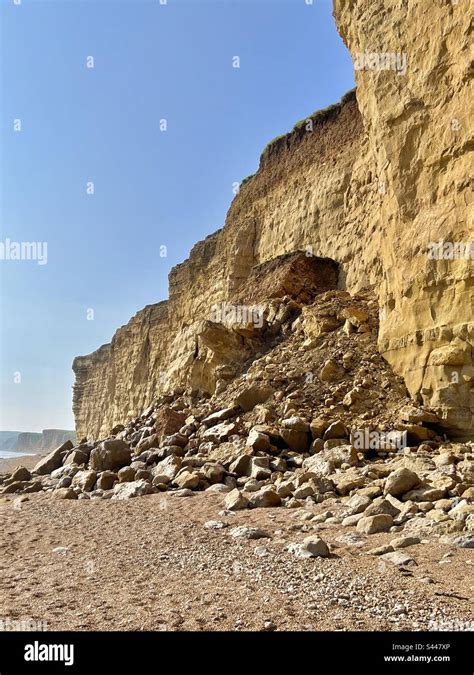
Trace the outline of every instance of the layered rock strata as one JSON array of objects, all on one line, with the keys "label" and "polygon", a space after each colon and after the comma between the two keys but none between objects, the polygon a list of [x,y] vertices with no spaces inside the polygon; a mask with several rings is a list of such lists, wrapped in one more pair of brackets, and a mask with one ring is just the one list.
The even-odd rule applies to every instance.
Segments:
[{"label": "layered rock strata", "polygon": [[354,292],[371,285],[377,293],[380,311],[379,350],[403,379],[412,398],[436,411],[448,433],[469,439],[474,433],[473,354],[473,262],[469,256],[442,254],[432,243],[468,244],[473,234],[467,211],[471,202],[468,161],[473,142],[469,134],[469,97],[472,72],[469,50],[469,15],[458,2],[412,0],[375,3],[370,0],[334,0],[335,22],[354,60],[365,68],[356,71],[357,95],[351,91],[340,103],[301,122],[288,134],[270,143],[262,154],[257,174],[244,181],[230,208],[223,228],[194,247],[188,260],[170,271],[168,301],[147,307],[116,333],[112,342],[90,355],[75,359],[74,413],[79,436],[105,436],[115,424],[135,417],[160,394],[184,387],[212,395],[218,384],[221,359],[209,356],[226,326],[213,320],[213,306],[236,299],[254,267],[296,249],[335,260],[339,267],[339,287]]}]

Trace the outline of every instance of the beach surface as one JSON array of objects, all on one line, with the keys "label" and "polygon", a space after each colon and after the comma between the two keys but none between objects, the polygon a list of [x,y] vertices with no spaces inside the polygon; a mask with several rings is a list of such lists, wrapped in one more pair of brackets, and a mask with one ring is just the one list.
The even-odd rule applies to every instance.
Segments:
[{"label": "beach surface", "polygon": [[[367,552],[393,539],[392,533],[361,536],[338,525],[320,525],[318,533],[331,547],[330,558],[299,559],[286,548],[308,536],[302,516],[304,509],[256,509],[222,515],[223,495],[208,492],[186,497],[159,494],[123,501],[97,499],[55,500],[48,494],[6,495],[0,499],[0,615],[15,620],[30,618],[46,623],[48,630],[170,630],[174,631],[285,630],[434,630],[461,629],[472,621],[474,551],[427,539],[402,550],[415,562],[399,567]],[[253,540],[233,536],[235,526],[259,528],[268,536]],[[327,503],[313,506],[315,513],[338,506]],[[208,521],[219,521],[221,529],[211,529]]]}]

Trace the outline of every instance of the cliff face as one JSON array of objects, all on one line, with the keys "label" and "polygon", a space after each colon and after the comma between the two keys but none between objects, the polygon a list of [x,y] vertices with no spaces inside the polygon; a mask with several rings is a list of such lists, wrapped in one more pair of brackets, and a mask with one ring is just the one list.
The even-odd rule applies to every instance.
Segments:
[{"label": "cliff face", "polygon": [[446,259],[429,259],[430,242],[447,242],[469,246],[474,233],[468,210],[472,203],[472,188],[469,177],[472,164],[472,119],[469,115],[472,97],[471,20],[466,2],[410,0],[375,3],[371,0],[334,0],[334,11],[339,30],[353,57],[363,53],[397,53],[406,59],[406,74],[370,69],[356,71],[358,101],[370,146],[370,161],[374,175],[386,184],[386,193],[380,204],[376,227],[383,235],[380,256],[383,268],[380,284],[381,321],[379,339],[380,350],[396,371],[402,375],[412,396],[439,410],[447,426],[472,435],[474,406],[473,375],[474,306],[472,255],[451,258],[448,244]]},{"label": "cliff face", "polygon": [[268,145],[262,155],[258,172],[243,183],[230,208],[223,229],[194,246],[188,260],[170,271],[168,301],[144,308],[116,333],[111,343],[88,356],[75,358],[74,410],[78,435],[105,436],[114,425],[136,416],[160,394],[180,386],[213,393],[220,370],[229,368],[239,349],[220,350],[209,328],[213,304],[236,301],[253,267],[290,251],[301,250],[337,261],[340,267],[339,286],[354,291],[371,284],[378,290],[380,310],[379,348],[395,370],[404,377],[411,395],[436,408],[448,428],[464,436],[473,432],[472,267],[471,260],[430,260],[426,251],[431,241],[467,242],[472,235],[467,220],[468,190],[468,16],[462,9],[440,0],[431,3],[407,1],[403,11],[396,0],[388,0],[380,6],[368,0],[334,0],[337,26],[353,56],[365,51],[404,52],[410,58],[405,76],[392,70],[357,72],[357,98],[353,91],[338,104],[299,123],[292,132]]},{"label": "cliff face", "polygon": [[69,440],[75,443],[76,439],[76,435],[74,431],[70,431],[57,429],[44,429],[41,433],[41,442],[39,448],[42,452],[48,452],[63,444]]}]

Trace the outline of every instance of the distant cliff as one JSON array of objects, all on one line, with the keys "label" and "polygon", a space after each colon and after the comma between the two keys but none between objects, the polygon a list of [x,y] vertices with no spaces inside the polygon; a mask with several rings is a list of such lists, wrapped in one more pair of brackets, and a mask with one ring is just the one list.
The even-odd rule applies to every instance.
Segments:
[{"label": "distant cliff", "polygon": [[468,243],[473,236],[467,210],[472,201],[469,182],[472,142],[469,133],[469,87],[472,71],[469,49],[470,14],[459,5],[441,0],[406,0],[402,7],[398,0],[334,0],[335,22],[354,59],[371,52],[397,53],[407,58],[406,72],[371,67],[356,72],[357,92],[350,92],[339,104],[299,122],[290,133],[271,142],[263,152],[257,173],[244,181],[228,212],[224,228],[194,246],[188,260],[172,269],[169,278],[169,300],[142,309],[105,345],[91,355],[76,358],[73,367],[76,376],[73,405],[78,436],[104,437],[114,425],[135,417],[160,394],[181,387],[212,394],[216,379],[208,369],[200,380],[200,364],[214,362],[203,334],[214,305],[234,298],[254,267],[293,250],[305,250],[339,263],[339,286],[353,292],[370,285],[377,293],[380,311],[379,350],[398,374],[402,375],[413,399],[436,410],[449,434],[471,438],[474,432],[473,299],[473,259],[429,256],[431,242]]},{"label": "distant cliff", "polygon": [[41,433],[31,432],[0,432],[0,450],[16,452],[23,452],[28,453],[33,452],[42,453],[47,452],[61,445],[68,440],[76,441],[76,431],[53,429],[44,429]]}]

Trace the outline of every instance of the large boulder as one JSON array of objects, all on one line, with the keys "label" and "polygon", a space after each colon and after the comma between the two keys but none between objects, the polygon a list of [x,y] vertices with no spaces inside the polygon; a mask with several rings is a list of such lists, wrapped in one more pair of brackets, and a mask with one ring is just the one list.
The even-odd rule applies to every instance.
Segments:
[{"label": "large boulder", "polygon": [[156,433],[141,439],[137,444],[134,451],[136,455],[138,455],[153,448],[158,448],[160,443],[160,434]]},{"label": "large boulder", "polygon": [[112,499],[117,500],[124,500],[153,493],[153,489],[149,482],[142,480],[125,483],[119,483],[115,485]]},{"label": "large boulder", "polygon": [[267,486],[252,494],[249,501],[249,506],[252,508],[264,508],[280,506],[281,502],[281,497],[273,487],[274,486]]},{"label": "large boulder", "polygon": [[93,470],[85,470],[77,472],[72,480],[72,486],[80,488],[82,491],[87,492],[91,491],[96,482],[97,478],[97,473]]},{"label": "large boulder", "polygon": [[311,440],[310,434],[308,432],[287,428],[281,428],[280,432],[280,436],[292,451],[302,453],[306,452],[309,448]]},{"label": "large boulder", "polygon": [[162,436],[167,436],[176,433],[184,426],[186,418],[186,414],[175,410],[167,406],[164,406],[159,408],[155,415],[155,429],[158,434]]},{"label": "large boulder", "polygon": [[127,443],[119,439],[110,439],[105,440],[92,450],[90,457],[90,467],[97,471],[111,470],[113,471],[131,463],[131,452]]},{"label": "large boulder", "polygon": [[19,467],[16,467],[11,475],[11,479],[14,481],[28,481],[31,479],[31,475],[28,469],[22,466],[17,466]]},{"label": "large boulder", "polygon": [[48,474],[62,466],[63,458],[67,451],[71,450],[74,447],[72,442],[68,440],[50,453],[44,458],[39,461],[32,471],[39,475],[44,475]]},{"label": "large boulder", "polygon": [[12,494],[18,492],[26,491],[26,488],[31,485],[29,481],[13,481],[3,488],[2,494]]},{"label": "large boulder", "polygon": [[347,429],[343,422],[340,420],[336,420],[329,425],[325,431],[323,437],[324,440],[346,438],[348,434]]},{"label": "large boulder", "polygon": [[307,458],[303,462],[303,468],[307,471],[328,475],[334,472],[335,468],[340,468],[342,464],[348,464],[351,466],[356,466],[358,462],[357,451],[350,445],[341,445],[334,448],[327,449],[322,451],[317,454]]},{"label": "large boulder", "polygon": [[107,470],[106,470],[98,476],[96,485],[97,489],[108,490],[112,488],[114,484],[118,479],[117,473]]},{"label": "large boulder", "polygon": [[117,473],[117,478],[120,483],[131,482],[135,480],[136,469],[131,466],[123,466]]},{"label": "large boulder", "polygon": [[261,404],[268,400],[274,394],[274,389],[267,385],[259,385],[255,384],[247,387],[242,390],[235,400],[235,404],[241,407],[245,411],[251,411],[256,405]]},{"label": "large boulder", "polygon": [[82,465],[88,462],[89,456],[88,454],[77,448],[69,453],[64,461],[64,465],[68,465],[73,464]]},{"label": "large boulder", "polygon": [[310,425],[310,429],[313,439],[322,439],[325,432],[330,425],[329,421],[322,417],[317,417],[311,421]]},{"label": "large boulder", "polygon": [[268,435],[257,430],[258,429],[252,428],[247,438],[246,445],[251,448],[255,451],[265,451],[269,450],[270,446],[270,439]]},{"label": "large boulder", "polygon": [[157,464],[157,466],[153,470],[153,474],[155,478],[159,476],[165,476],[165,481],[163,482],[169,482],[166,479],[173,480],[181,468],[182,466],[182,460],[178,457],[174,455],[170,455]]},{"label": "large boulder", "polygon": [[189,489],[191,490],[196,489],[199,485],[199,475],[190,470],[185,467],[174,479],[174,484],[183,489]]},{"label": "large boulder", "polygon": [[388,531],[393,524],[393,517],[387,514],[373,515],[375,516],[362,517],[357,524],[357,532],[365,534],[375,534],[375,533]]},{"label": "large boulder", "polygon": [[226,509],[232,511],[246,509],[249,503],[247,498],[236,488],[229,492],[226,496],[224,501]]},{"label": "large boulder", "polygon": [[269,478],[271,474],[270,463],[270,459],[268,456],[258,457],[254,457],[247,454],[242,454],[229,467],[231,473],[234,473],[238,476],[248,476],[260,480]]},{"label": "large boulder", "polygon": [[393,496],[397,497],[402,495],[409,491],[422,482],[416,473],[406,468],[402,467],[392,472],[386,480],[384,492]]},{"label": "large boulder", "polygon": [[72,487],[65,487],[61,488],[53,490],[52,497],[55,499],[77,499],[77,495]]},{"label": "large boulder", "polygon": [[225,469],[221,464],[217,463],[206,462],[201,468],[199,472],[200,477],[212,485],[221,483],[224,479],[225,475]]},{"label": "large boulder", "polygon": [[224,421],[229,418],[236,415],[237,409],[236,407],[227,407],[214,412],[208,415],[202,420],[202,424],[209,426],[209,427]]},{"label": "large boulder", "polygon": [[211,427],[204,432],[202,436],[204,441],[212,441],[218,443],[224,442],[237,430],[237,426],[232,422],[229,423],[223,422]]},{"label": "large boulder", "polygon": [[358,308],[353,306],[350,306],[343,309],[341,313],[341,316],[348,321],[349,321],[352,326],[359,328],[368,321],[369,317],[367,313]]}]

